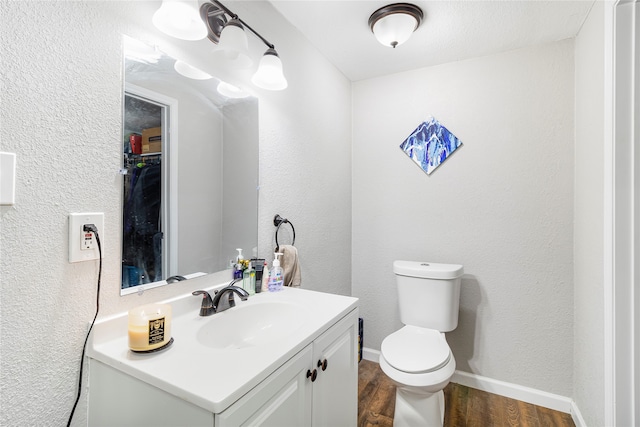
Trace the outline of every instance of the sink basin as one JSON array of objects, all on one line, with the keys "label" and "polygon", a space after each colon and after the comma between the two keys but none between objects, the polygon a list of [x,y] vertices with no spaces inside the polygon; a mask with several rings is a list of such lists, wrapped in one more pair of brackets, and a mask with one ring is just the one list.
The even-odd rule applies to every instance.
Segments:
[{"label": "sink basin", "polygon": [[237,306],[220,313],[213,314],[210,319],[197,331],[197,341],[201,344],[211,348],[222,350],[253,348],[267,344],[272,344],[279,339],[287,337],[302,326],[305,312],[302,306],[288,302],[271,301],[258,303],[241,303]]}]

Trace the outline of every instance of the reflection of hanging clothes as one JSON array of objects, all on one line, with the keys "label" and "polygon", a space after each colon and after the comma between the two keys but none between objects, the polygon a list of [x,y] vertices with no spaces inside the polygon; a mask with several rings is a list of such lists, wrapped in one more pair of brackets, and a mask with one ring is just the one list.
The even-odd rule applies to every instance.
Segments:
[{"label": "reflection of hanging clothes", "polygon": [[133,225],[133,213],[132,209],[133,199],[133,190],[139,176],[143,169],[134,166],[129,168],[127,174],[128,184],[125,184],[124,203],[124,213],[123,218],[124,220],[123,227],[125,234],[131,232]]},{"label": "reflection of hanging clothes", "polygon": [[144,277],[139,283],[147,283],[162,279],[161,242],[162,236],[160,218],[161,196],[161,164],[153,164],[145,166],[141,169],[135,169],[132,177],[130,194],[125,204],[124,226],[125,232],[125,239],[124,264],[137,267]]},{"label": "reflection of hanging clothes", "polygon": [[134,185],[132,197],[133,210],[136,214],[133,218],[133,229],[136,233],[143,234],[155,234],[159,229],[160,204],[161,200],[161,165],[151,165],[144,167]]}]

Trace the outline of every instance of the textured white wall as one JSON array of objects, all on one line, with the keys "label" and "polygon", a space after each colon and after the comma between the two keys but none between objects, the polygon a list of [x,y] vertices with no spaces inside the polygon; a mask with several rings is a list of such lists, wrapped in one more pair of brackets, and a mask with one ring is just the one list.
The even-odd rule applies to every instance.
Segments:
[{"label": "textured white wall", "polygon": [[[464,264],[459,327],[447,336],[460,370],[568,396],[572,395],[573,321],[573,86],[573,40],[555,43],[476,59],[446,64],[354,83],[353,132],[353,294],[361,299],[361,313],[365,320],[365,346],[377,349],[384,337],[400,327],[392,262],[397,259]],[[399,145],[429,115],[435,116],[465,144],[428,177],[400,150]]]},{"label": "textured white wall", "polygon": [[[1,0],[0,53],[2,60],[1,150],[18,153],[16,206],[1,208],[0,313],[0,425],[64,425],[74,400],[81,347],[88,323],[94,314],[97,262],[68,264],[67,217],[69,212],[105,211],[105,229],[102,235],[105,256],[101,304],[102,315],[121,312],[135,306],[193,290],[203,282],[196,280],[148,291],[142,296],[119,297],[121,180],[118,174],[121,154],[122,33],[147,40],[159,35],[147,24],[150,14],[159,7],[160,2],[18,2]],[[293,220],[302,262],[303,287],[350,295],[351,180],[351,102],[350,83],[265,2],[224,2],[275,43],[286,67],[290,88],[279,93],[260,92],[260,211],[259,232],[261,252],[271,251],[274,226],[270,223],[276,212]],[[206,42],[175,42],[175,46],[195,48],[193,63],[208,71],[212,44]],[[86,390],[76,417],[76,425],[84,424]]]},{"label": "textured white wall", "polygon": [[574,285],[574,398],[587,425],[594,426],[605,425],[604,414],[604,329],[603,280],[604,190],[603,186],[604,168],[603,160],[604,120],[604,14],[605,2],[596,2],[576,39],[575,56],[576,79],[575,86],[575,106],[576,138],[575,149]]},{"label": "textured white wall", "polygon": [[16,206],[2,208],[1,225],[1,314],[0,425],[64,425],[74,400],[82,342],[94,310],[98,262],[68,264],[67,215],[71,212],[101,211],[105,213],[105,230],[101,235],[106,247],[105,293],[118,294],[120,250],[117,229],[120,219],[120,182],[118,178],[121,144],[121,102],[120,35],[100,21],[105,9],[103,4],[10,2],[0,2],[1,13],[0,44],[3,80],[1,118],[2,150],[17,153]]},{"label": "textured white wall", "polygon": [[[310,289],[346,295],[351,295],[351,117],[351,83],[301,36],[291,32],[290,27],[266,2],[248,3],[242,1],[234,12],[241,14],[240,7],[246,5],[248,22],[261,22],[257,30],[269,34],[287,68],[285,72],[289,85],[287,91],[260,97],[260,182],[259,237],[261,255],[275,249],[273,218],[276,213],[291,220],[296,230],[296,246],[300,254],[303,287]],[[286,226],[282,226],[279,244],[289,243]]]}]

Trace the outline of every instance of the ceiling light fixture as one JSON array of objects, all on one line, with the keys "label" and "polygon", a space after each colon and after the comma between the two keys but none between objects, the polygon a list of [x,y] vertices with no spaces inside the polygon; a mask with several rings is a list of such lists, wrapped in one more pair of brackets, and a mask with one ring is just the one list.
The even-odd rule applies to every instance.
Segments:
[{"label": "ceiling light fixture", "polygon": [[411,35],[419,26],[424,16],[422,11],[418,6],[407,3],[395,3],[383,7],[375,11],[369,18],[369,26],[378,41],[385,46],[395,47],[407,41]]},{"label": "ceiling light fixture", "polygon": [[238,67],[245,67],[250,66],[252,61],[248,55],[248,46],[245,29],[249,30],[263,42],[268,47],[260,62],[258,68],[251,81],[257,86],[269,90],[281,90],[287,87],[287,81],[283,73],[282,64],[273,44],[268,41],[234,13],[216,0],[211,2],[205,2],[200,7],[200,15],[207,28],[209,40],[218,45],[221,52]]}]

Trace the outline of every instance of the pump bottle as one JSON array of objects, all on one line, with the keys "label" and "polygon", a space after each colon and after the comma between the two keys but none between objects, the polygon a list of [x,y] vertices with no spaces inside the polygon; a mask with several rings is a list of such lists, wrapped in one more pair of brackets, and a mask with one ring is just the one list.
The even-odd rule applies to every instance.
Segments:
[{"label": "pump bottle", "polygon": [[256,276],[255,271],[252,266],[252,264],[249,260],[247,268],[243,271],[243,288],[251,295],[256,294]]},{"label": "pump bottle", "polygon": [[280,262],[278,257],[284,255],[281,253],[274,253],[274,259],[272,267],[270,271],[269,277],[268,288],[269,292],[274,292],[281,291],[283,286],[284,281],[283,270],[280,266]]},{"label": "pump bottle", "polygon": [[233,278],[236,279],[242,279],[243,277],[243,257],[242,250],[241,248],[237,248],[238,254],[236,258],[236,262],[234,268],[234,274]]}]

